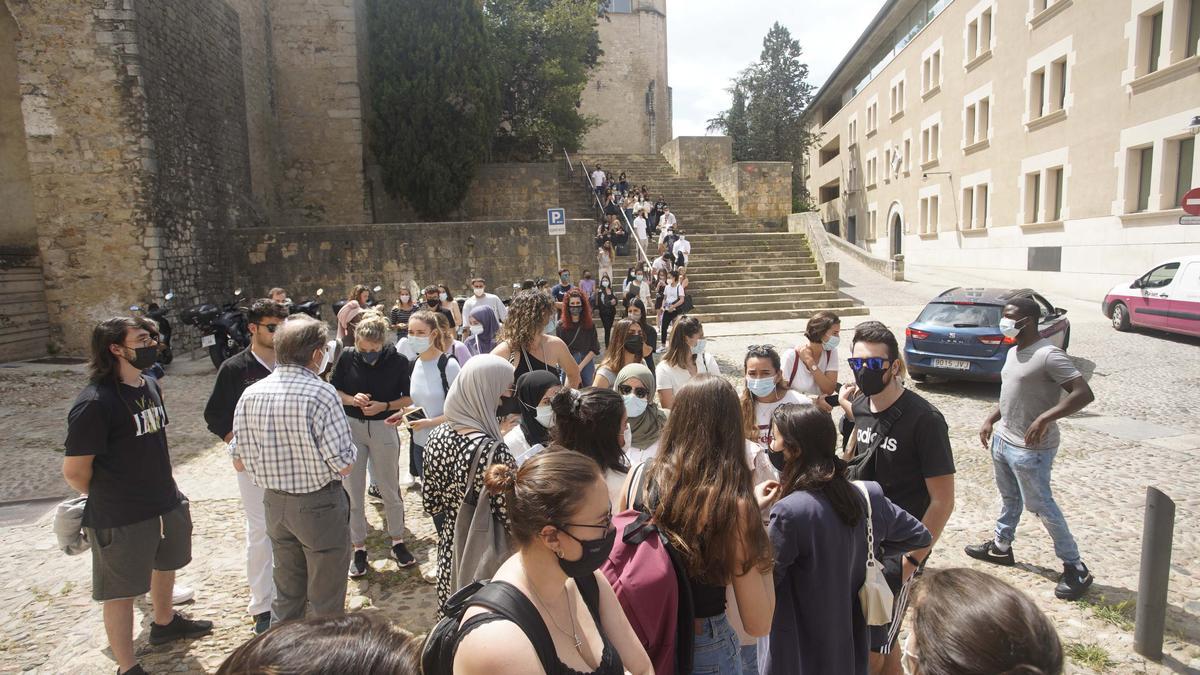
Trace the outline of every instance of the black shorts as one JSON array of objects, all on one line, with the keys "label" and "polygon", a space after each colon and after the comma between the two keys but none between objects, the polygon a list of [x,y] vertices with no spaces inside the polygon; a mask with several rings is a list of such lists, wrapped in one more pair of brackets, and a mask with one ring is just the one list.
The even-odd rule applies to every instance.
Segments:
[{"label": "black shorts", "polygon": [[180,569],[190,563],[192,526],[189,502],[183,501],[178,507],[160,516],[131,524],[112,528],[87,528],[92,554],[93,600],[100,601],[132,598],[149,592],[152,570],[171,571]]},{"label": "black shorts", "polygon": [[[903,566],[903,559],[901,555],[883,557],[879,560],[883,565],[883,574],[895,597],[899,596],[902,585],[901,581]],[[887,637],[891,629],[892,623],[880,626],[870,626],[870,651],[880,653],[887,644]]]}]

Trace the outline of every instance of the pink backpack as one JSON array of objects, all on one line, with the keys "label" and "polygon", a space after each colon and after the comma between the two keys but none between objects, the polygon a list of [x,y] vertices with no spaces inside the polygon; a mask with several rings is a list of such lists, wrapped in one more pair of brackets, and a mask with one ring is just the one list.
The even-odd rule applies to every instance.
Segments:
[{"label": "pink backpack", "polygon": [[[645,462],[632,469],[627,502],[631,507],[613,516],[614,525],[621,534],[601,570],[612,586],[627,617],[651,659],[656,673],[691,673],[694,634],[692,597],[681,558],[652,521],[649,508],[643,503]],[[652,489],[651,500],[656,498]]]}]

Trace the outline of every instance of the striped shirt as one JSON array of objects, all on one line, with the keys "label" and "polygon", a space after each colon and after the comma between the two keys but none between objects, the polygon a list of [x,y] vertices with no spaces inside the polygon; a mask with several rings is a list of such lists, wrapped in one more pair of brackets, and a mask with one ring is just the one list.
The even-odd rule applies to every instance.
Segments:
[{"label": "striped shirt", "polygon": [[342,477],[341,471],[355,462],[357,452],[340,400],[333,386],[323,381],[305,367],[281,364],[267,377],[247,388],[235,408],[233,456],[244,463],[245,469],[256,485],[262,488],[300,494],[313,492]]}]

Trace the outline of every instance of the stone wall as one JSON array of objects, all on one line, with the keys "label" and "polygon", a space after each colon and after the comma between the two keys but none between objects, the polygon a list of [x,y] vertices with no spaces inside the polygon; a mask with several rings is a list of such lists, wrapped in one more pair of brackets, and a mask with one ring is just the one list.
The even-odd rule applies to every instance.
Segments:
[{"label": "stone wall", "polygon": [[363,130],[359,75],[358,36],[363,0],[270,0],[275,99],[279,128],[281,172],[284,180],[280,190],[283,221],[290,224],[358,223],[368,220],[363,167]]},{"label": "stone wall", "polygon": [[[329,303],[342,298],[354,284],[383,285],[382,296],[390,306],[402,286],[416,289],[430,283],[446,282],[458,295],[466,293],[469,280],[479,275],[488,280],[489,290],[507,298],[513,282],[541,276],[552,279],[557,268],[555,238],[547,235],[545,219],[483,222],[379,224],[243,229],[236,233],[232,264],[235,278],[249,297],[260,296],[273,286],[285,286],[294,298],[311,297],[317,288],[324,288]],[[594,220],[569,220],[567,234],[561,238],[562,262],[578,278],[583,268],[595,271]]]},{"label": "stone wall", "polygon": [[141,0],[137,3],[136,32],[146,110],[144,147],[148,150],[150,226],[145,239],[151,270],[150,299],[158,299],[173,290],[182,305],[203,301],[229,292],[223,241],[238,226],[254,224],[239,21],[237,13],[222,0],[190,0],[184,4],[170,0]]},{"label": "stone wall", "polygon": [[134,15],[122,0],[94,0],[87,2],[45,2],[34,0],[7,0],[19,28],[17,62],[35,218],[51,326],[50,341],[72,353],[86,352],[89,324],[118,313],[146,295],[150,278],[145,237],[149,214],[144,201],[147,159],[142,123],[145,115],[144,96],[140,81]]},{"label": "stone wall", "polygon": [[662,147],[660,152],[676,170],[682,178],[696,180],[707,179],[713,171],[732,163],[732,138],[727,136],[696,136],[691,137],[676,137]]},{"label": "stone wall", "polygon": [[31,253],[36,250],[36,225],[34,219],[29,167],[26,155],[24,125],[21,110],[21,98],[18,83],[16,48],[18,33],[17,25],[7,8],[0,4],[0,205],[0,249],[16,247]]},{"label": "stone wall", "polygon": [[[583,141],[582,148],[585,152],[608,153],[653,153],[672,136],[671,93],[668,85],[666,0],[631,0],[634,11],[630,13],[612,13],[597,23],[603,55],[581,96],[581,112],[598,118],[602,121],[590,131]],[[648,110],[648,92],[653,94],[653,116]]]},{"label": "stone wall", "polygon": [[277,216],[279,209],[279,190],[282,183],[281,165],[279,160],[280,138],[277,115],[269,0],[224,0],[237,12],[240,31],[242,79],[244,83],[245,115],[254,217],[255,221],[271,221]]},{"label": "stone wall", "polygon": [[792,199],[791,162],[737,162],[717,169],[709,174],[709,179],[730,205],[734,212],[742,216],[769,222],[784,222],[791,211]]}]

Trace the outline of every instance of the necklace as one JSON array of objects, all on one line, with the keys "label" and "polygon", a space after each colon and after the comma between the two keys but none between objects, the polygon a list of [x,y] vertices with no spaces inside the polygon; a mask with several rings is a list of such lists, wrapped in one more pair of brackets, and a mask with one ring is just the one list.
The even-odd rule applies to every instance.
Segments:
[{"label": "necklace", "polygon": [[546,613],[550,618],[553,625],[563,634],[574,641],[574,645],[581,658],[590,665],[589,661],[584,655],[582,649],[582,640],[578,635],[575,623],[574,613],[569,593],[568,594],[565,584],[563,589],[571,625],[571,631],[569,632],[561,627],[555,618],[549,607],[540,597],[535,586],[529,577],[527,572],[522,565],[522,572],[525,577],[530,589],[533,593],[535,598],[542,607],[546,609]]}]

